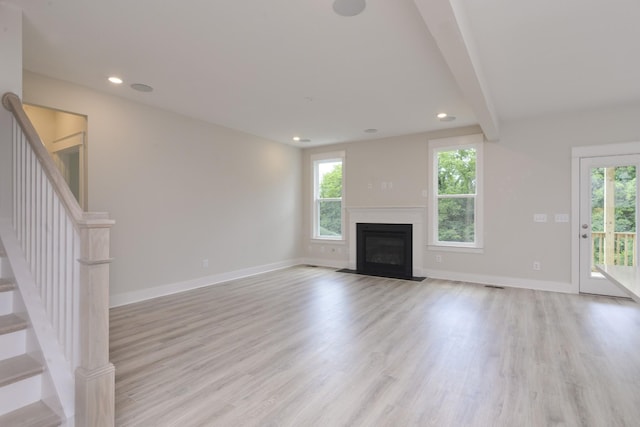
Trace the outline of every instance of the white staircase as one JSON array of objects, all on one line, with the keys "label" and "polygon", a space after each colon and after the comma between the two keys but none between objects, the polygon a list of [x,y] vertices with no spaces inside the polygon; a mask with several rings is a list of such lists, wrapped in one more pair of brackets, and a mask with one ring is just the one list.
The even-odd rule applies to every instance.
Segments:
[{"label": "white staircase", "polygon": [[0,241],[0,426],[41,427],[53,427],[62,425],[62,418],[43,401],[46,387],[44,385],[47,380],[44,365],[38,360],[42,357],[40,352],[34,347],[32,334],[19,291],[12,278],[11,270],[7,261],[5,253]]},{"label": "white staircase", "polygon": [[11,176],[0,175],[11,182],[13,199],[1,199],[3,211],[13,213],[0,219],[0,240],[4,254],[0,278],[7,279],[3,282],[0,303],[0,387],[0,427],[63,425],[67,427],[114,427],[115,369],[109,361],[109,252],[110,228],[114,223],[106,213],[83,212],[27,116],[18,95],[6,92],[2,97],[2,104],[12,116]]}]

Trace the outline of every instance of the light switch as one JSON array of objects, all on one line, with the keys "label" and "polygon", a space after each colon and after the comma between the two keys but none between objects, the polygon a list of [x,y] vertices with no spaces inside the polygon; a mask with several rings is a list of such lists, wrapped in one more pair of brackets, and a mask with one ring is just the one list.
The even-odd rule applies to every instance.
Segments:
[{"label": "light switch", "polygon": [[565,223],[569,222],[569,215],[567,214],[555,214],[555,222],[558,223]]}]

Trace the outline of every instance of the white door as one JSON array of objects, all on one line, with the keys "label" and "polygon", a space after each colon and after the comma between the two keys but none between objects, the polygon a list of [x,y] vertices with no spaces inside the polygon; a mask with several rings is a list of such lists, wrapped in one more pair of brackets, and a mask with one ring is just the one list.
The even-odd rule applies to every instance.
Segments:
[{"label": "white door", "polygon": [[621,156],[591,157],[580,159],[580,226],[579,232],[580,246],[580,292],[585,293],[616,296],[627,296],[595,269],[595,264],[638,266],[636,227],[638,216],[638,188],[637,177],[640,170],[640,155],[625,155]]}]

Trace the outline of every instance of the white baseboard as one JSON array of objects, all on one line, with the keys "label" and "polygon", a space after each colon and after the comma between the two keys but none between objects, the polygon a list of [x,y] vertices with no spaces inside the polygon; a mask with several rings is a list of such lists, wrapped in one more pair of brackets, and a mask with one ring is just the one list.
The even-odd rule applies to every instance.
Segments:
[{"label": "white baseboard", "polygon": [[[419,276],[436,279],[473,283],[487,285],[507,287],[575,294],[579,293],[571,283],[547,281],[499,276],[478,275],[478,274],[447,271],[442,270],[422,269],[418,273]],[[348,268],[348,261],[323,259],[305,258],[300,261],[308,265],[340,269],[343,268]]]},{"label": "white baseboard", "polygon": [[199,288],[218,284],[238,279],[252,276],[295,266],[304,263],[299,259],[294,259],[275,263],[269,264],[228,272],[212,275],[194,279],[176,283],[167,284],[155,287],[110,296],[110,308],[126,305],[151,299],[187,291]]},{"label": "white baseboard", "polygon": [[348,268],[349,261],[345,260],[333,260],[325,259],[317,258],[319,259],[309,258],[305,258],[301,260],[301,264],[332,268],[339,269]]},{"label": "white baseboard", "polygon": [[455,272],[439,270],[425,269],[424,274],[425,277],[436,279],[474,283],[485,285],[508,287],[535,290],[575,294],[579,293],[572,283],[568,282],[559,282],[520,278],[497,276],[480,275],[476,274]]},{"label": "white baseboard", "polygon": [[[169,295],[252,276],[303,264],[339,269],[348,267],[348,260],[334,260],[315,258],[296,259],[213,275],[136,291],[112,295],[110,301],[110,307],[117,307]],[[492,276],[437,270],[424,269],[422,275],[429,278],[508,287],[567,293],[579,293],[571,283],[556,282],[497,276]]]}]

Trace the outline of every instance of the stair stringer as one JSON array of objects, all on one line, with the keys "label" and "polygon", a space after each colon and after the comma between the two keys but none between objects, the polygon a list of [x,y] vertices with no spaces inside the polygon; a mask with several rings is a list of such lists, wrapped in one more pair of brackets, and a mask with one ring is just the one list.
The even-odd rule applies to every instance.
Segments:
[{"label": "stair stringer", "polygon": [[8,220],[2,219],[0,223],[0,240],[5,251],[5,259],[11,272],[16,285],[17,298],[14,299],[14,311],[26,314],[30,323],[27,333],[27,340],[26,347],[27,353],[42,363],[45,368],[42,387],[42,400],[59,414],[66,422],[65,426],[72,427],[75,413],[75,382],[72,368],[61,347],[47,315],[34,280],[13,228]]}]

